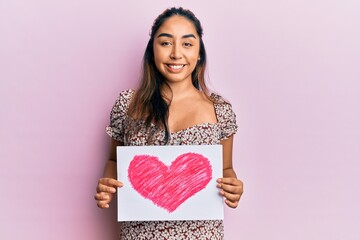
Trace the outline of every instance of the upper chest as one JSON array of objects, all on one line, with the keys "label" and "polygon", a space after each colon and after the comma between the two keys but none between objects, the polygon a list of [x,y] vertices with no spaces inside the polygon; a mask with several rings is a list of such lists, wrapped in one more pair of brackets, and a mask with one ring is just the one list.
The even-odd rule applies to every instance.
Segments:
[{"label": "upper chest", "polygon": [[175,132],[195,126],[200,124],[209,123],[213,124],[217,123],[217,117],[216,110],[214,105],[211,101],[197,100],[192,101],[188,101],[172,103],[169,107],[168,125],[170,132]]}]

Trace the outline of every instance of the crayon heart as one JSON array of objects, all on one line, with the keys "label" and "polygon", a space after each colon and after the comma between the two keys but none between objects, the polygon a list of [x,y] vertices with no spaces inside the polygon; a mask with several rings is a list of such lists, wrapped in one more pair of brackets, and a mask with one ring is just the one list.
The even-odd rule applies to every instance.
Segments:
[{"label": "crayon heart", "polygon": [[170,166],[167,166],[155,156],[145,155],[135,155],[128,168],[128,178],[133,188],[143,197],[150,200],[156,205],[165,209],[170,213],[174,211],[183,203],[198,192],[205,188],[212,178],[212,168],[208,159],[201,154],[193,153],[186,153],[179,156],[172,162]]}]

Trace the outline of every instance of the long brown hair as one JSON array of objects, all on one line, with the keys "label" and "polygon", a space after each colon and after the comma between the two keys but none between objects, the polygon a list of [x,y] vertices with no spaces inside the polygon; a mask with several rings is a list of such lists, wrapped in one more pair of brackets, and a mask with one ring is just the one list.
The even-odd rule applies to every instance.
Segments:
[{"label": "long brown hair", "polygon": [[147,127],[149,127],[152,122],[165,130],[165,142],[168,142],[170,135],[167,122],[169,105],[164,99],[161,92],[162,85],[166,83],[165,79],[155,66],[153,47],[155,33],[166,20],[174,15],[178,15],[184,17],[193,23],[194,26],[200,39],[200,46],[199,59],[195,68],[192,74],[192,82],[195,87],[209,96],[208,89],[205,83],[206,53],[204,44],[202,39],[203,31],[200,21],[196,17],[190,10],[187,10],[180,7],[178,8],[173,7],[166,10],[156,18],[151,29],[150,37],[143,58],[142,73],[140,79],[140,84],[131,102],[129,109],[129,116],[130,116],[137,120],[144,120]]}]

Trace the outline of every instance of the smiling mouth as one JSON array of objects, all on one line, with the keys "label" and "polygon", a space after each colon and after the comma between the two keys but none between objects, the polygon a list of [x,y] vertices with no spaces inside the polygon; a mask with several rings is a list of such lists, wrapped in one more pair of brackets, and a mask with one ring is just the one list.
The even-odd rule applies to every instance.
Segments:
[{"label": "smiling mouth", "polygon": [[180,69],[184,67],[186,65],[180,64],[182,65],[177,64],[177,65],[170,64],[166,64],[169,68],[177,70],[178,69]]}]

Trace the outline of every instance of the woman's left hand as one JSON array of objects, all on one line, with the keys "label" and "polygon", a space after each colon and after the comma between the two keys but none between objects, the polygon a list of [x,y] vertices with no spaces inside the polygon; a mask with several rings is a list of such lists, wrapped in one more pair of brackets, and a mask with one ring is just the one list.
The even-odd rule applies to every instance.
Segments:
[{"label": "woman's left hand", "polygon": [[228,177],[226,178],[219,178],[217,181],[217,187],[221,189],[220,193],[224,198],[225,196],[225,202],[228,206],[232,208],[236,208],[238,205],[240,199],[243,192],[243,182],[240,180],[236,178],[232,177]]}]

